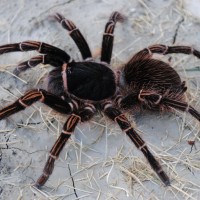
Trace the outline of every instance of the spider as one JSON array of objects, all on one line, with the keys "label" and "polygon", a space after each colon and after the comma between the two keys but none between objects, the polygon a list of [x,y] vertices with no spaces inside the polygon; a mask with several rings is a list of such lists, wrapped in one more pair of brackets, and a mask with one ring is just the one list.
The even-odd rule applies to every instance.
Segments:
[{"label": "spider", "polygon": [[105,26],[105,30],[103,36],[100,61],[95,61],[87,43],[80,31],[73,22],[65,18],[60,14],[55,14],[55,18],[69,34],[76,44],[84,60],[80,62],[75,62],[66,52],[58,48],[43,42],[35,41],[27,41],[0,46],[0,54],[19,51],[29,51],[36,50],[41,54],[26,61],[19,64],[14,72],[17,76],[21,72],[41,64],[49,64],[55,67],[48,75],[48,85],[47,90],[39,89],[34,89],[29,91],[12,104],[0,110],[0,120],[22,110],[36,102],[39,101],[59,112],[69,115],[63,127],[62,132],[50,151],[48,159],[41,175],[35,184],[36,188],[44,185],[53,171],[55,161],[73,132],[78,123],[88,121],[99,111],[104,113],[108,118],[117,123],[122,130],[128,135],[137,148],[141,151],[148,161],[151,167],[166,186],[170,186],[170,180],[139,134],[133,128],[124,113],[126,112],[133,111],[138,107],[153,110],[162,110],[172,111],[176,109],[187,112],[200,121],[200,113],[187,103],[185,99],[184,94],[187,89],[184,81],[182,82],[176,71],[167,63],[152,57],[154,53],[165,55],[175,53],[192,54],[200,59],[200,52],[188,46],[167,46],[160,44],[155,45],[145,48],[137,53],[124,65],[117,70],[113,70],[110,65],[114,38],[114,30],[117,22],[123,22],[125,18],[122,14],[116,11],[112,13]]}]

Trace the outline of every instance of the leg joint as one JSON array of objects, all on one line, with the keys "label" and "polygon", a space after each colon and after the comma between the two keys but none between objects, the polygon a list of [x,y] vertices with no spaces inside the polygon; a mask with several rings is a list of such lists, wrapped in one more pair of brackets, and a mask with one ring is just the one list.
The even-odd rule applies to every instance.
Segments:
[{"label": "leg joint", "polygon": [[42,90],[38,89],[39,93],[40,91],[41,96],[42,97],[38,100],[43,103],[45,99],[45,97]]},{"label": "leg joint", "polygon": [[19,47],[20,51],[22,51],[23,53],[24,49],[22,47],[22,43],[23,45],[22,41],[20,44],[19,42]]},{"label": "leg joint", "polygon": [[96,110],[96,109],[94,105],[86,103],[84,109],[87,110],[91,111],[93,114]]},{"label": "leg joint", "polygon": [[140,90],[140,92],[138,96],[138,100],[142,102],[146,102],[146,103],[150,102],[154,105],[158,105],[160,102],[163,96],[159,94],[155,93],[157,92],[151,91],[146,91]]},{"label": "leg joint", "polygon": [[80,116],[73,113],[74,114],[70,114],[76,118],[78,118],[79,122],[81,119],[81,117]]},{"label": "leg joint", "polygon": [[103,109],[104,111],[110,107],[112,107],[113,106],[111,101],[106,102],[103,106]]},{"label": "leg joint", "polygon": [[68,135],[70,135],[74,132],[65,131],[67,130],[62,130],[62,133]]},{"label": "leg joint", "polygon": [[140,150],[142,150],[145,146],[146,148],[146,143],[145,143],[137,148]]},{"label": "leg joint", "polygon": [[[127,120],[124,114],[122,112],[121,114],[115,117],[114,120],[116,123],[117,121],[118,120],[123,121],[127,121]],[[129,129],[129,128],[128,127],[128,129]]]},{"label": "leg joint", "polygon": [[71,111],[78,110],[79,106],[79,105],[76,100],[71,99],[71,102],[68,103],[71,109]]},{"label": "leg joint", "polygon": [[54,159],[55,161],[57,158],[57,156],[53,155],[50,153],[49,156],[50,157]]},{"label": "leg joint", "polygon": [[25,108],[29,106],[30,105],[25,104],[22,100],[23,99],[19,99],[18,101],[20,105],[21,105]]}]

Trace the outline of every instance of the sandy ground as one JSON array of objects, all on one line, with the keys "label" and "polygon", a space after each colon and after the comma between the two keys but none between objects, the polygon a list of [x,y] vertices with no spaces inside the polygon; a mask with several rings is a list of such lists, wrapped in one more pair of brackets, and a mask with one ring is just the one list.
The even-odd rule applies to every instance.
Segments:
[{"label": "sandy ground", "polygon": [[[171,179],[171,187],[165,187],[152,170],[143,156],[119,128],[102,116],[98,116],[88,123],[82,124],[76,128],[75,133],[64,149],[56,163],[54,172],[43,188],[38,191],[31,187],[40,175],[49,151],[59,134],[66,119],[66,116],[58,114],[39,102],[31,107],[0,122],[0,200],[37,200],[49,199],[53,200],[76,199],[146,199],[200,199],[200,157],[199,122],[188,115],[178,112],[174,114],[146,113],[130,113],[130,117],[135,128],[146,142]],[[122,24],[118,24],[115,33],[115,43],[112,62],[114,68],[126,63],[129,58],[139,50],[152,44],[159,43],[170,45],[188,45],[200,50],[200,31],[199,1],[163,0],[134,0],[130,1],[110,0],[53,0],[45,1],[35,0],[31,1],[25,0],[0,0],[0,44],[19,42],[30,39],[37,40],[52,44],[65,50],[76,60],[81,60],[81,56],[74,43],[58,23],[52,20],[50,16],[56,12],[60,12],[67,18],[72,19],[81,30],[93,51],[98,53],[105,24],[112,11],[118,10],[126,16],[127,20]],[[24,73],[20,74],[19,78],[13,76],[12,72],[18,63],[38,54],[30,51],[29,53],[13,53],[1,55],[0,64],[0,102],[1,108],[11,103],[28,89],[42,87],[45,76],[52,67],[41,65]],[[199,101],[200,61],[191,55],[173,55],[170,60],[171,64],[186,82],[188,87],[187,98],[191,104],[200,110]],[[195,141],[195,146],[191,149],[187,141]],[[163,56],[159,58],[168,61],[169,56]]]}]

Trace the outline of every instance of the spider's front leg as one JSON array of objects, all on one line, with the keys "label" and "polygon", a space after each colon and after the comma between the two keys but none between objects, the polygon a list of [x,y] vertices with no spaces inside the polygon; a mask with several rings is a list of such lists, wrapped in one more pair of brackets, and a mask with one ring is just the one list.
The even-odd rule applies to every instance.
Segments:
[{"label": "spider's front leg", "polygon": [[78,28],[77,28],[73,22],[69,20],[64,18],[65,17],[58,13],[56,13],[55,18],[62,26],[65,29],[69,31],[69,34],[76,44],[80,51],[84,60],[92,58],[92,55],[89,47],[85,39]]},{"label": "spider's front leg", "polygon": [[102,46],[101,55],[101,61],[106,63],[109,64],[111,60],[113,46],[114,36],[114,32],[115,26],[117,22],[123,22],[124,20],[124,16],[118,12],[113,12],[110,17],[108,22],[106,23],[105,30],[103,36]]},{"label": "spider's front leg", "polygon": [[31,51],[35,50],[45,55],[40,55],[32,58],[27,61],[20,63],[14,71],[14,74],[19,75],[20,73],[21,72],[33,67],[34,67],[41,63],[44,64],[49,64],[55,67],[59,67],[63,65],[64,63],[68,63],[72,61],[71,57],[64,51],[58,48],[48,44],[36,41],[23,41],[25,42],[10,44],[0,46],[0,54],[3,54],[11,52],[15,52],[22,51],[20,52],[27,51]]},{"label": "spider's front leg", "polygon": [[123,113],[122,113],[117,109],[107,104],[104,107],[104,113],[111,119],[117,123],[120,127],[126,133],[136,146],[137,148],[141,150],[144,155],[153,169],[166,186],[168,186],[170,185],[170,181],[168,177],[157,160],[155,158],[149,150],[147,146],[140,136],[139,135],[133,128],[128,120]]},{"label": "spider's front leg", "polygon": [[95,111],[95,108],[88,105],[86,107],[81,110],[78,111],[77,114],[71,114],[64,125],[61,134],[53,146],[49,154],[48,160],[47,161],[43,170],[43,174],[40,176],[35,185],[36,187],[40,187],[44,185],[53,171],[54,167],[54,163],[55,161],[58,157],[63,148],[67,141],[70,137],[79,121],[84,122],[89,120],[92,118]]},{"label": "spider's front leg", "polygon": [[31,41],[25,41],[18,43],[8,44],[0,46],[0,54],[3,54],[13,52],[17,52],[32,51],[34,50],[39,52],[39,53],[51,55],[57,57],[62,60],[69,62],[70,58],[70,56],[64,51],[56,47],[46,43],[37,41],[33,41],[29,40]]}]

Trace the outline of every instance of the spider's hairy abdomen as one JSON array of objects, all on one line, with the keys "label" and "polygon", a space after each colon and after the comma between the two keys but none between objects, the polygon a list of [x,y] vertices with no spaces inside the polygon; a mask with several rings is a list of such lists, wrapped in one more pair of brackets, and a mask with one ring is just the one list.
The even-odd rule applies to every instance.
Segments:
[{"label": "spider's hairy abdomen", "polygon": [[138,88],[139,90],[149,86],[151,88],[153,88],[159,91],[165,91],[168,89],[177,89],[182,88],[182,82],[179,75],[178,74],[170,65],[162,61],[154,59],[146,59],[142,60],[138,59],[140,60],[136,60],[130,64],[125,65],[124,69],[124,76],[126,83],[130,86],[132,86]]},{"label": "spider's hairy abdomen", "polygon": [[[114,95],[116,90],[116,84],[115,75],[111,69],[102,64],[93,62],[72,62],[67,65],[66,78],[67,76],[67,92],[73,95],[78,98],[83,100],[100,101],[108,98]],[[60,67],[59,69],[55,69],[50,72],[49,75],[48,87],[48,91],[60,96],[64,93],[63,80],[62,74],[62,70]]]},{"label": "spider's hairy abdomen", "polygon": [[126,98],[127,103],[126,106],[123,105],[124,108],[128,108],[134,105],[138,103],[139,107],[147,108],[153,110],[169,110],[169,107],[162,103],[161,104],[161,99],[169,98],[170,99],[175,99],[181,102],[185,100],[184,94],[187,89],[184,82],[182,82],[180,77],[178,74],[169,64],[157,59],[147,58],[144,57],[143,59],[131,59],[131,62],[128,62],[122,69],[122,77],[124,81],[124,87],[128,89],[125,92],[121,91],[127,95],[131,95]]}]

